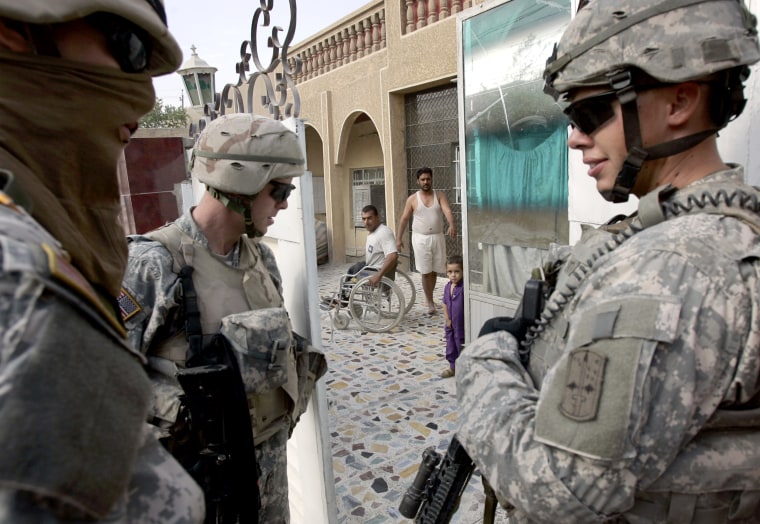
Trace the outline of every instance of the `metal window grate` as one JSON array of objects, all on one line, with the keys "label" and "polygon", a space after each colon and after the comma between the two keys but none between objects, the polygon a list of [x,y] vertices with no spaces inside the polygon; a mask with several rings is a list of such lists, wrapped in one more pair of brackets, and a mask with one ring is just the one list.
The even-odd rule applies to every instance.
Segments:
[{"label": "metal window grate", "polygon": [[352,194],[353,216],[355,226],[362,226],[361,211],[364,206],[371,204],[377,207],[381,222],[385,222],[386,217],[385,208],[385,175],[383,166],[370,168],[354,169],[351,171],[352,179]]},{"label": "metal window grate", "polygon": [[451,205],[458,236],[455,241],[446,236],[447,251],[449,255],[462,253],[461,240],[462,225],[461,220],[461,182],[458,175],[458,132],[457,91],[456,87],[445,86],[427,91],[407,95],[405,101],[407,173],[408,194],[413,194],[417,189],[416,172],[419,167],[428,166],[433,170],[433,184],[436,189],[445,191]]}]

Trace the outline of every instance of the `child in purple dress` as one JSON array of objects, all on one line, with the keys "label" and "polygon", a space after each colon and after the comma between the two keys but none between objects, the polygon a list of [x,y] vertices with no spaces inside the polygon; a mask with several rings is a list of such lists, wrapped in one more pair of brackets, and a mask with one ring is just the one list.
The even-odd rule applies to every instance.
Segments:
[{"label": "child in purple dress", "polygon": [[443,300],[443,307],[445,322],[446,352],[446,359],[450,366],[441,373],[442,379],[455,376],[455,362],[464,343],[464,331],[465,327],[464,314],[464,293],[463,270],[463,261],[461,256],[453,255],[447,261],[446,271],[449,279],[444,289]]}]

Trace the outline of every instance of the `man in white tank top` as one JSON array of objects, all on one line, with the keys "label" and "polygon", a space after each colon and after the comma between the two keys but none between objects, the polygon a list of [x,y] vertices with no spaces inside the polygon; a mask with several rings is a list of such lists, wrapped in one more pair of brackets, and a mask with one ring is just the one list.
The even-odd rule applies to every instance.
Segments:
[{"label": "man in white tank top", "polygon": [[449,227],[447,233],[452,239],[456,239],[456,229],[453,216],[449,202],[444,192],[432,190],[432,170],[428,167],[421,167],[416,174],[420,190],[408,198],[397,229],[397,246],[400,252],[404,245],[403,239],[409,220],[413,215],[412,230],[412,246],[415,257],[415,264],[422,276],[422,285],[425,296],[429,315],[436,314],[436,308],[433,298],[434,289],[438,273],[445,273],[446,251],[442,215],[446,217]]}]

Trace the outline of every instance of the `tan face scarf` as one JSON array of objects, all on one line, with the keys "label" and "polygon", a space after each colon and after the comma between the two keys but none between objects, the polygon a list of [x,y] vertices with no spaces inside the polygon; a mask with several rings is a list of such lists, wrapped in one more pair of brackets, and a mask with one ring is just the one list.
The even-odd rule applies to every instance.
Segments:
[{"label": "tan face scarf", "polygon": [[21,189],[32,202],[32,214],[68,251],[74,264],[92,284],[114,298],[118,295],[127,257],[125,234],[118,222],[120,202],[116,165],[125,146],[119,138],[119,125],[135,122],[153,107],[154,93],[151,78],[148,74],[127,74],[115,69],[84,64],[59,58],[25,55],[0,51],[0,167],[12,170]]}]

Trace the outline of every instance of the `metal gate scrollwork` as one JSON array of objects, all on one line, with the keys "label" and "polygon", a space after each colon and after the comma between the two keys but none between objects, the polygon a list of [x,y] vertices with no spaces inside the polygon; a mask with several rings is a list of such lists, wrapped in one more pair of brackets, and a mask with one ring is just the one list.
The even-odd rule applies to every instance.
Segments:
[{"label": "metal gate scrollwork", "polygon": [[[263,82],[266,94],[261,97],[261,107],[266,108],[272,117],[278,120],[289,117],[298,117],[300,112],[300,98],[292,77],[301,71],[302,63],[299,57],[288,60],[288,50],[294,36],[296,25],[296,0],[289,0],[290,22],[282,40],[281,34],[284,30],[279,26],[271,26],[271,34],[267,39],[267,47],[271,49],[268,63],[262,61],[262,54],[268,54],[267,50],[258,50],[257,39],[259,29],[265,32],[270,26],[274,0],[260,0],[259,6],[253,14],[250,39],[242,42],[240,49],[240,62],[236,63],[237,83],[225,85],[218,100],[214,104],[214,108],[206,107],[205,114],[212,119],[218,114],[223,115],[230,107],[246,108],[248,112],[253,112],[253,104],[254,88],[257,82]],[[244,85],[248,88],[244,104],[243,94],[241,89]],[[249,74],[252,62],[256,70]],[[279,65],[282,71],[275,72]]]}]

